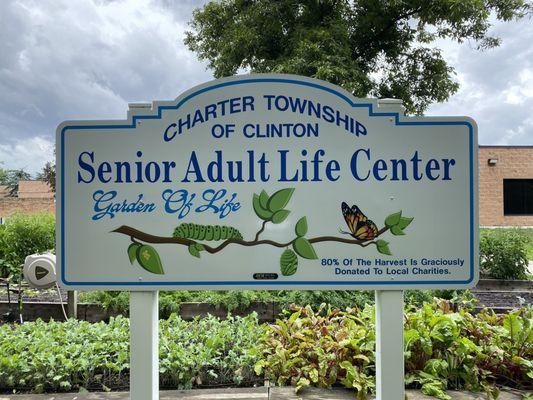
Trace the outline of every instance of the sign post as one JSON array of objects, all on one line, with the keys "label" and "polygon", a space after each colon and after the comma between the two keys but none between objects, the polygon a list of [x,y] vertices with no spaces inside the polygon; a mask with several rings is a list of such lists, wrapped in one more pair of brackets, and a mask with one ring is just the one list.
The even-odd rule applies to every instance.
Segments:
[{"label": "sign post", "polygon": [[57,128],[57,255],[61,285],[70,290],[131,290],[132,346],[132,397],[157,399],[157,290],[300,289],[355,289],[376,290],[378,398],[388,400],[401,394],[403,385],[402,290],[435,288],[462,289],[475,286],[478,278],[477,159],[477,129],[474,121],[466,117],[406,117],[398,100],[355,99],[350,93],[326,82],[294,75],[255,74],[215,80],[190,89],[174,100],[131,106],[125,121],[66,121]]},{"label": "sign post", "polygon": [[403,291],[397,290],[375,292],[376,328],[376,352],[375,356],[376,364],[376,396],[377,400],[404,400],[404,356],[403,352],[404,348],[403,339]]},{"label": "sign post", "polygon": [[159,344],[158,291],[131,291],[130,296],[130,383],[131,400],[155,400],[159,399]]}]

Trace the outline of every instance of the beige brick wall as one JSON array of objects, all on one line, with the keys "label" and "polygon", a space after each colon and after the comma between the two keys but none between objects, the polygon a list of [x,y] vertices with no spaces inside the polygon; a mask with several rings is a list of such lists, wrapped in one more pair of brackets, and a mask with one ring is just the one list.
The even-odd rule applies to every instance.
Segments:
[{"label": "beige brick wall", "polygon": [[55,204],[54,199],[32,198],[0,198],[0,217],[4,218],[17,212],[27,214],[31,214],[41,212],[46,212],[55,213]]},{"label": "beige brick wall", "polygon": [[[514,147],[498,146],[480,146],[478,154],[479,172],[479,221],[481,226],[533,226],[533,215],[525,216],[504,216],[503,191],[503,179],[533,179],[533,146]],[[493,158],[498,159],[496,166],[491,166],[487,163],[489,158]]]}]

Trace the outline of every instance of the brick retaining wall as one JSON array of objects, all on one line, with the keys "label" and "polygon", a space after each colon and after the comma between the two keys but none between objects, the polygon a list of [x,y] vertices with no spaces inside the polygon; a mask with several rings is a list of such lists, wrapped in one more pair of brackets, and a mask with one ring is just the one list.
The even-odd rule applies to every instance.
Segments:
[{"label": "brick retaining wall", "polygon": [[54,199],[38,198],[21,198],[11,197],[9,198],[0,198],[0,217],[3,218],[7,217],[17,212],[25,214],[32,214],[42,212],[46,212],[55,213],[55,203]]}]

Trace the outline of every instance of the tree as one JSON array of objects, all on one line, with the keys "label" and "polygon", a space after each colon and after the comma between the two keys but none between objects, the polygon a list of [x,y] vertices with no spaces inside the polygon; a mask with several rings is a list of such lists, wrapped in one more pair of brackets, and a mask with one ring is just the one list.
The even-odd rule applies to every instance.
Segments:
[{"label": "tree", "polygon": [[[3,169],[5,168],[0,168],[0,185],[7,185],[7,179],[8,175],[7,170]],[[0,164],[3,164],[3,162],[0,162]]]},{"label": "tree", "polygon": [[56,166],[50,162],[47,162],[40,173],[39,172],[36,179],[41,180],[47,183],[55,194],[56,188]]},{"label": "tree", "polygon": [[523,0],[347,0],[223,0],[219,2],[211,2],[194,11],[190,26],[192,30],[186,33],[185,44],[203,60],[207,60],[216,77],[230,76],[243,69],[255,72],[293,73],[322,79],[341,86],[358,97],[373,96],[383,98],[391,97],[402,99],[409,113],[421,114],[431,103],[444,101],[457,91],[459,84],[453,79],[454,71],[443,58],[440,49],[432,46],[437,39],[447,38],[459,42],[472,39],[481,50],[499,46],[500,40],[487,34],[492,16],[503,21],[523,18],[533,7]]},{"label": "tree", "polygon": [[11,170],[3,171],[4,173],[2,181],[0,183],[7,186],[7,190],[9,191],[9,197],[17,197],[19,188],[19,180],[27,180],[31,179],[31,175],[22,168],[17,170]]}]

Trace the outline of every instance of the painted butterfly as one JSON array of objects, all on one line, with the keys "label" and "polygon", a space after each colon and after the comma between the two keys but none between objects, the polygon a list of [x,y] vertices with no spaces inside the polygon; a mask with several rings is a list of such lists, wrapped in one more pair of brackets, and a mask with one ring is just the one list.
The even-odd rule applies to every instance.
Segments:
[{"label": "painted butterfly", "polygon": [[376,225],[372,220],[368,219],[356,205],[354,205],[350,208],[347,203],[343,202],[341,206],[343,216],[350,231],[351,232],[341,231],[339,232],[349,235],[358,240],[372,240],[378,235],[378,229]]}]

